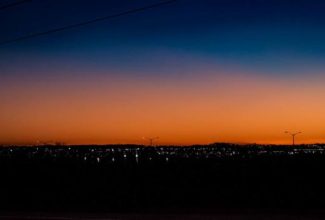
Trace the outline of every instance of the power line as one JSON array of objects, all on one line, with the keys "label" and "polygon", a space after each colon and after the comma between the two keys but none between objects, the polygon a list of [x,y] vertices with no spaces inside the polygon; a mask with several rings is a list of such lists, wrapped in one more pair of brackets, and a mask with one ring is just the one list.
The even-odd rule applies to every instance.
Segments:
[{"label": "power line", "polygon": [[33,1],[31,0],[19,0],[21,1],[16,1],[11,3],[3,4],[5,5],[0,5],[0,10],[2,10],[13,7],[29,2]]},{"label": "power line", "polygon": [[39,32],[30,34],[13,39],[0,42],[0,46],[7,44],[25,40],[53,33],[63,31],[65,30],[79,27],[98,22],[115,18],[120,17],[126,15],[137,13],[143,11],[154,8],[169,4],[178,1],[176,0],[167,0],[169,1],[165,1],[154,4],[149,5],[137,8],[111,15],[103,16],[105,17],[100,17],[90,20],[61,27],[48,30],[43,32]]}]

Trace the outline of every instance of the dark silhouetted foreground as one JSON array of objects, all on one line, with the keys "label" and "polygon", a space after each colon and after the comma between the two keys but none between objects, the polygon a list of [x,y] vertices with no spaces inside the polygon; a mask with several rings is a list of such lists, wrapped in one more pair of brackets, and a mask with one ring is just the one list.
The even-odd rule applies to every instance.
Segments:
[{"label": "dark silhouetted foreground", "polygon": [[0,163],[1,187],[0,206],[1,212],[38,212],[102,212],[119,213],[146,212],[163,213],[165,209],[172,213],[177,212],[194,213],[198,211],[208,213],[222,213],[228,210],[285,210],[292,213],[314,210],[320,211],[325,209],[325,182],[324,178],[325,158],[324,146],[318,145],[287,147],[289,146],[265,146],[251,145],[243,146],[227,144],[215,144],[206,146],[176,147],[148,147],[132,145],[110,146],[48,146],[26,147],[0,147]]}]

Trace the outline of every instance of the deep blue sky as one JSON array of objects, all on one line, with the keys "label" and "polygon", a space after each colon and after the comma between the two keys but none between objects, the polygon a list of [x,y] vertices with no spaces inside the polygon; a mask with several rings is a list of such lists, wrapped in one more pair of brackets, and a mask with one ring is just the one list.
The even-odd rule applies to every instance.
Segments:
[{"label": "deep blue sky", "polygon": [[[256,69],[262,68],[263,72],[280,73],[290,73],[297,68],[322,66],[325,50],[325,12],[325,2],[313,0],[202,0],[179,0],[174,3],[143,12],[93,24],[86,26],[7,45],[1,46],[0,51],[0,64],[6,66],[14,61],[31,64],[31,59],[44,59],[65,65],[68,59],[70,64],[75,63],[85,65],[89,64],[89,68],[124,68],[127,63],[134,67],[143,70],[152,68],[161,62],[162,57],[168,58],[168,54],[183,54],[196,58],[229,65],[234,64]],[[124,11],[129,9],[159,2],[159,0],[111,0],[73,1],[57,0],[33,0],[32,2],[0,11],[1,40],[7,40],[27,34],[50,29]]]}]

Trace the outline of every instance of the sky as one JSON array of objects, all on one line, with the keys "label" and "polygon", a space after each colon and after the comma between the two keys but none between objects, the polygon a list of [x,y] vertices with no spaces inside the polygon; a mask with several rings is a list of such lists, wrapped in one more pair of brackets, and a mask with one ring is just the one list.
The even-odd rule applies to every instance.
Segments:
[{"label": "sky", "polygon": [[[325,1],[318,0],[179,0],[148,10],[63,31],[7,44],[1,43],[19,37],[130,10],[164,1],[157,0],[81,0],[34,0],[0,11],[0,144],[34,144],[38,142],[60,141],[69,144],[124,144],[128,143],[145,144],[143,137],[160,137],[157,144],[205,144],[217,142],[289,144],[292,139],[283,131],[302,132],[297,138],[298,143],[325,142],[325,40]],[[14,1],[0,0],[0,6]]]}]

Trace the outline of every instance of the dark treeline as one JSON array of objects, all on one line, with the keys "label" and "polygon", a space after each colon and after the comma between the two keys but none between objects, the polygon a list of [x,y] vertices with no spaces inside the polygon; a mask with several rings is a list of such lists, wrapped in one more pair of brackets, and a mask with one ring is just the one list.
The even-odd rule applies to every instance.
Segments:
[{"label": "dark treeline", "polygon": [[0,165],[1,185],[0,207],[1,211],[16,210],[60,210],[65,211],[69,210],[82,211],[89,210],[118,211],[175,210],[188,210],[203,209],[212,210],[235,209],[325,209],[325,182],[324,178],[325,158],[321,146],[276,147],[223,145],[211,146],[195,146],[187,148],[128,146],[81,146],[69,147],[53,146],[31,147],[5,147],[0,150]]}]

